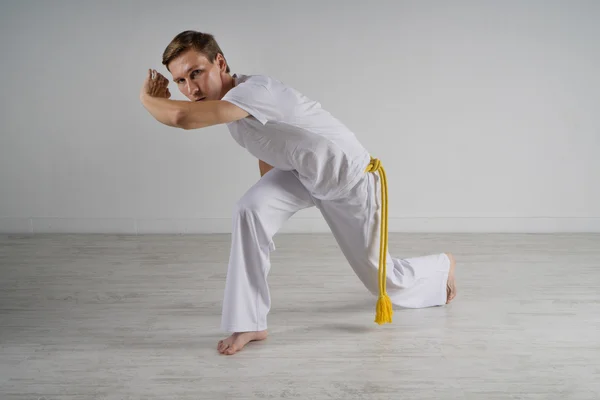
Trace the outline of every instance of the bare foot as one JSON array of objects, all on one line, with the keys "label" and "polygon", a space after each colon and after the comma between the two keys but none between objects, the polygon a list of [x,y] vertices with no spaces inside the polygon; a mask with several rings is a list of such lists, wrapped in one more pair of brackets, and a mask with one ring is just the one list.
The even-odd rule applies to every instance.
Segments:
[{"label": "bare foot", "polygon": [[447,288],[447,300],[446,304],[448,304],[455,298],[456,294],[455,274],[455,270],[456,262],[454,256],[450,253],[446,253],[450,260],[451,264],[448,277]]},{"label": "bare foot", "polygon": [[234,333],[226,339],[219,341],[217,347],[218,351],[222,354],[230,355],[234,354],[242,349],[245,345],[251,341],[258,341],[263,340],[267,338],[267,329],[262,331],[238,332]]}]

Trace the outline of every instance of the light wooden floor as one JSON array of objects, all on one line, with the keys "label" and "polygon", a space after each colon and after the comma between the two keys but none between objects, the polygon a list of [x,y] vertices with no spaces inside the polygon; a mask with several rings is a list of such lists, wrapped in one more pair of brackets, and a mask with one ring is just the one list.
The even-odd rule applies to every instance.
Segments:
[{"label": "light wooden floor", "polygon": [[0,400],[119,399],[485,399],[600,399],[600,234],[527,235],[523,234],[390,234],[390,251],[396,258],[448,251],[456,254],[458,295],[451,306],[414,310],[396,309],[393,326],[373,324],[375,299],[367,293],[344,260],[331,235],[277,235],[270,277],[273,305],[269,320],[270,336],[265,342],[251,344],[235,357],[217,354],[222,293],[229,250],[229,235],[166,235],[140,236],[80,235],[0,236]]}]

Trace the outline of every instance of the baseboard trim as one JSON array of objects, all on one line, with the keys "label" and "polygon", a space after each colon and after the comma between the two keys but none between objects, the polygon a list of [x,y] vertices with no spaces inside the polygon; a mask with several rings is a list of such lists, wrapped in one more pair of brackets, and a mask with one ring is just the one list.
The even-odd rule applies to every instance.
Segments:
[{"label": "baseboard trim", "polygon": [[[111,218],[18,218],[0,217],[0,233],[5,234],[73,233],[135,234],[186,234],[231,233],[231,218],[200,218],[179,219],[171,218],[159,219]],[[478,232],[501,233],[595,233],[600,232],[600,217],[519,217],[515,218],[499,217],[397,217],[388,219],[389,232],[446,232],[467,233]],[[323,218],[310,218],[292,217],[281,229],[280,233],[316,233],[331,232]]]}]

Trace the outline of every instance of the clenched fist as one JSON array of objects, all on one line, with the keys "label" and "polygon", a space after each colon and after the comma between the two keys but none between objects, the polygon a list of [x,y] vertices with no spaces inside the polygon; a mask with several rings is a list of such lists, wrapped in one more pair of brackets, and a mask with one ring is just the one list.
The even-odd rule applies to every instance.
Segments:
[{"label": "clenched fist", "polygon": [[142,95],[146,94],[153,97],[170,98],[171,95],[169,91],[168,86],[169,82],[167,78],[162,75],[155,70],[149,68],[148,74],[144,82],[141,92]]}]

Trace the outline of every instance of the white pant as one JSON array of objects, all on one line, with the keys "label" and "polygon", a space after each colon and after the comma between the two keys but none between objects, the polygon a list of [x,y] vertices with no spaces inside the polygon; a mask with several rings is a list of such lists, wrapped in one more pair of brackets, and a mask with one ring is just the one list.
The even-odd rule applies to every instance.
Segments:
[{"label": "white pant", "polygon": [[[378,173],[367,173],[344,199],[324,201],[314,198],[292,172],[272,169],[250,188],[238,202],[234,211],[231,249],[226,281],[221,328],[228,332],[257,331],[267,329],[267,317],[271,304],[267,276],[270,269],[270,252],[275,249],[272,238],[287,220],[300,210],[315,206],[321,211],[343,253],[356,274],[370,292],[377,297],[379,289],[378,281],[380,222],[380,177]],[[386,259],[387,280],[386,290],[393,304],[408,308],[418,308],[442,305],[446,303],[446,287],[451,260],[443,253],[407,259],[392,258],[388,253]]]}]

